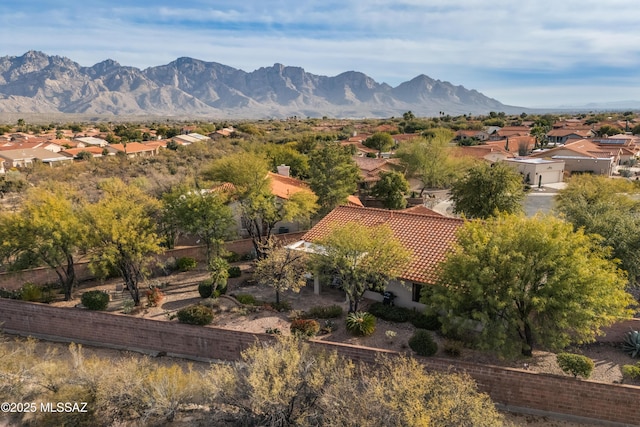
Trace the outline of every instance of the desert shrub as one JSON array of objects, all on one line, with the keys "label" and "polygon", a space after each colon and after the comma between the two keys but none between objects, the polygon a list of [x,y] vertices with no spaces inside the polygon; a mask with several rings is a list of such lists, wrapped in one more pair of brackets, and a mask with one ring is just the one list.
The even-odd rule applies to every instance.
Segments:
[{"label": "desert shrub", "polygon": [[109,296],[106,292],[98,290],[91,290],[93,291],[88,291],[82,294],[81,301],[83,306],[90,310],[104,310],[107,308],[109,301]]},{"label": "desert shrub", "polygon": [[294,310],[290,310],[288,317],[291,321],[292,320],[307,318],[306,313],[302,310],[296,309],[292,309]]},{"label": "desert shrub", "polygon": [[266,334],[275,335],[281,335],[281,332],[279,328],[266,328],[265,332]]},{"label": "desert shrub", "polygon": [[326,319],[323,325],[320,330],[319,334],[326,334],[331,333],[337,330],[337,326],[336,322],[330,319]]},{"label": "desert shrub", "polygon": [[352,312],[347,315],[346,320],[346,327],[349,332],[355,335],[362,336],[367,336],[371,335],[375,331],[376,323],[376,317],[368,312]]},{"label": "desert shrub", "polygon": [[634,365],[623,365],[622,368],[622,373],[624,378],[627,378],[633,380],[640,380],[640,362],[639,362]]},{"label": "desert shrub", "polygon": [[213,319],[214,315],[212,309],[203,305],[196,304],[198,305],[192,305],[182,309],[177,312],[177,315],[179,322],[188,324],[197,325],[206,325],[211,323]]},{"label": "desert shrub", "polygon": [[236,300],[242,304],[247,305],[257,305],[258,303],[254,296],[250,294],[239,294],[235,296]]},{"label": "desert shrub", "polygon": [[434,331],[440,330],[441,326],[441,322],[439,321],[438,316],[433,314],[429,315],[423,313],[411,311],[409,316],[409,320],[412,325],[419,329],[424,329]]},{"label": "desert shrub", "polygon": [[242,257],[241,256],[241,255],[235,252],[231,251],[225,256],[226,261],[229,263],[234,263],[240,261]]},{"label": "desert shrub", "polygon": [[207,279],[203,281],[198,285],[198,291],[201,297],[204,298],[208,298],[212,296],[213,294],[213,283],[212,279]]},{"label": "desert shrub", "polygon": [[419,355],[424,356],[432,356],[436,354],[438,349],[437,343],[433,339],[431,332],[423,329],[417,329],[409,340],[409,347]]},{"label": "desert shrub", "polygon": [[342,306],[337,305],[330,305],[328,306],[315,306],[306,311],[305,317],[311,318],[328,319],[337,318],[341,316],[343,312]]},{"label": "desert shrub", "polygon": [[633,358],[640,357],[640,331],[630,331],[624,336],[623,345],[623,351],[628,354]]},{"label": "desert shrub", "polygon": [[127,299],[123,301],[122,305],[122,309],[124,314],[130,314],[133,310],[135,307],[135,302],[131,299]]},{"label": "desert shrub", "polygon": [[20,299],[21,295],[20,290],[9,290],[5,288],[0,288],[0,298],[15,299]]},{"label": "desert shrub", "polygon": [[291,334],[296,335],[310,337],[314,336],[320,331],[320,326],[318,322],[312,319],[296,319],[291,322],[290,328]]},{"label": "desert shrub", "polygon": [[145,294],[146,294],[147,302],[149,307],[156,307],[160,305],[165,296],[161,290],[157,287],[153,287],[153,288],[148,289]]},{"label": "desert shrub", "polygon": [[20,290],[20,299],[24,301],[36,302],[40,302],[43,296],[43,292],[41,287],[32,283],[25,283]]},{"label": "desert shrub", "polygon": [[265,305],[271,306],[270,307],[279,312],[286,312],[290,310],[291,310],[291,303],[288,301],[282,300],[279,302],[271,302]]},{"label": "desert shrub", "polygon": [[194,258],[190,257],[182,257],[177,260],[176,265],[177,269],[182,272],[184,272],[192,270],[196,268],[197,266],[197,262]]},{"label": "desert shrub", "polygon": [[231,278],[236,278],[241,276],[241,270],[239,266],[232,266],[228,268],[228,277]]},{"label": "desert shrub", "polygon": [[579,375],[586,379],[589,378],[594,368],[594,361],[587,357],[582,355],[567,353],[559,353],[556,357],[558,364],[562,371],[575,377]]},{"label": "desert shrub", "polygon": [[445,344],[443,349],[446,354],[452,357],[457,357],[461,356],[463,348],[464,347],[462,342],[460,341],[452,340],[454,341],[449,340]]},{"label": "desert shrub", "polygon": [[376,302],[369,307],[368,312],[377,317],[383,320],[394,322],[406,322],[409,318],[409,310],[404,308],[400,307],[385,305],[380,302]]}]

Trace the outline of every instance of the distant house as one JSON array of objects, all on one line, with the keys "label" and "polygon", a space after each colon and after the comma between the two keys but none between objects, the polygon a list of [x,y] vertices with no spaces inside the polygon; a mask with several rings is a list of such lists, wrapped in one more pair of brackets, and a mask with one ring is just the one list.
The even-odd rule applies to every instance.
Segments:
[{"label": "distant house", "polygon": [[401,168],[397,159],[376,158],[355,156],[352,158],[360,170],[360,175],[359,190],[362,195],[367,195],[371,189],[380,179],[380,174],[384,172],[399,171]]},{"label": "distant house", "polygon": [[92,157],[96,158],[101,157],[104,155],[105,148],[101,148],[96,146],[89,146],[91,147],[73,148],[66,149],[60,152],[60,154],[68,156],[75,159],[79,157],[80,153],[89,153]]},{"label": "distant house", "polygon": [[561,128],[549,130],[546,135],[547,143],[552,144],[565,144],[572,140],[577,140],[591,138],[595,136],[595,133],[590,129],[582,130]]},{"label": "distant house", "polygon": [[462,146],[456,147],[452,150],[452,154],[456,157],[460,158],[465,157],[471,157],[476,159],[483,160],[493,163],[513,157],[513,153],[506,150],[498,144],[483,144],[485,145],[467,146]]},{"label": "distant house", "polygon": [[512,167],[522,175],[525,183],[534,186],[539,186],[563,182],[565,162],[559,159],[551,159],[531,158],[525,157],[521,158],[506,159],[504,163]]},{"label": "distant house", "polygon": [[190,133],[183,135],[177,135],[171,138],[176,144],[181,145],[189,145],[198,142],[205,142],[210,140],[212,138],[196,133]]},{"label": "distant house", "polygon": [[530,157],[554,160],[561,160],[565,162],[565,171],[572,173],[590,173],[609,176],[613,170],[613,166],[618,162],[619,150],[602,148],[591,140],[586,139],[571,142],[551,149],[533,153]]},{"label": "distant house", "polygon": [[457,130],[454,140],[461,141],[466,139],[470,139],[478,141],[487,141],[489,138],[489,133],[483,130]]},{"label": "distant house", "polygon": [[[296,193],[303,192],[314,193],[307,184],[300,180],[289,175],[289,166],[281,165],[278,168],[278,173],[269,172],[265,178],[268,179],[271,192],[276,197],[281,200],[287,200]],[[279,227],[274,230],[280,234],[284,233],[295,232],[305,229],[306,224],[301,224],[297,222],[282,222],[275,224]],[[242,227],[241,213],[238,204],[234,202],[231,206],[234,212],[237,226],[237,234],[244,238],[249,236],[247,229]],[[235,189],[234,185],[230,183],[224,183],[210,190],[215,192],[218,191],[232,193]]]},{"label": "distant house", "polygon": [[127,155],[129,157],[147,157],[157,155],[159,148],[155,146],[135,142],[131,142],[126,144],[111,144],[106,148],[110,151],[120,152]]},{"label": "distant house", "polygon": [[605,151],[615,150],[615,153],[618,155],[617,164],[628,164],[631,162],[636,160],[640,154],[640,138],[636,136],[624,134],[617,135],[613,135],[605,138],[596,138],[592,141]]},{"label": "distant house", "polygon": [[494,132],[490,134],[489,139],[493,141],[502,140],[513,137],[520,136],[529,136],[531,128],[524,126],[505,126]]},{"label": "distant house", "polygon": [[[422,287],[435,283],[437,266],[445,257],[456,237],[456,233],[464,220],[408,210],[400,211],[344,206],[339,206],[332,211],[310,230],[302,236],[301,240],[288,246],[291,250],[300,250],[310,252],[317,251],[316,242],[328,235],[333,224],[345,224],[353,221],[369,226],[388,224],[394,235],[406,249],[411,250],[411,258],[409,263],[396,280],[391,281],[386,288],[396,295],[395,303],[400,306],[422,310],[424,306],[420,301]],[[373,300],[382,301],[383,295],[368,290],[364,296]],[[314,292],[319,293],[321,285],[317,277]]]},{"label": "distant house", "polygon": [[532,136],[526,135],[524,136],[511,136],[501,140],[487,141],[485,145],[496,147],[504,150],[510,153],[514,156],[521,156],[526,155],[534,149],[536,144],[536,139]]},{"label": "distant house", "polygon": [[74,138],[74,140],[84,144],[86,146],[95,146],[104,147],[108,145],[107,141],[103,139],[95,137],[80,137],[78,138]]},{"label": "distant house", "polygon": [[37,148],[27,148],[8,150],[0,150],[0,159],[3,159],[7,168],[24,168],[32,166],[35,161],[39,161],[45,164],[52,166],[55,164],[61,164],[71,162],[74,160],[67,156],[58,153],[54,153],[48,150],[39,147]]},{"label": "distant house", "polygon": [[225,127],[225,128],[217,130],[208,136],[212,139],[227,138],[233,136],[235,133],[235,129],[232,127]]}]

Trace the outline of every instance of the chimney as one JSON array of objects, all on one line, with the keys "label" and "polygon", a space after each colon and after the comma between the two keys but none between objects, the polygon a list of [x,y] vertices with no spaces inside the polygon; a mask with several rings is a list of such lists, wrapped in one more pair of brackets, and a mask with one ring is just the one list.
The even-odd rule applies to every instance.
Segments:
[{"label": "chimney", "polygon": [[288,177],[290,176],[290,166],[289,166],[282,164],[278,166],[277,167],[278,174],[283,176]]}]

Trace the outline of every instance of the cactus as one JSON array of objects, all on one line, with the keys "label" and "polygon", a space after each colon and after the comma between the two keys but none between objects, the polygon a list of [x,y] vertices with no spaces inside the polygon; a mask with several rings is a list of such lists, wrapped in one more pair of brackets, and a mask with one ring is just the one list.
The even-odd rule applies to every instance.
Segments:
[{"label": "cactus", "polygon": [[640,357],[640,331],[630,331],[624,336],[623,347],[623,351],[628,354],[633,358]]}]

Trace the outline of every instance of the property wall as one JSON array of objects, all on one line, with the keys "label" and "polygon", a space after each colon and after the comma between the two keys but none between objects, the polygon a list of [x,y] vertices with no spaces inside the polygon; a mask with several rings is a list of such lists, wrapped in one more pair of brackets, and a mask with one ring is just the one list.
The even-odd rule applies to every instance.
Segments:
[{"label": "property wall", "polygon": [[[0,273],[0,288],[11,290],[19,289],[22,285],[28,282],[41,285],[58,282],[58,277],[53,269],[47,268],[36,268],[17,272],[4,272]],[[191,257],[202,263],[205,260],[206,254],[204,246],[188,246],[168,250],[156,257],[157,261],[162,263],[171,258]],[[253,245],[250,239],[230,241],[225,243],[225,249],[235,252],[241,255],[251,253],[253,249]],[[75,264],[77,280],[80,282],[96,278],[89,269],[87,261],[82,261]],[[278,235],[275,237],[286,243],[294,242],[300,239],[304,232],[299,232]]]},{"label": "property wall", "polygon": [[612,162],[608,160],[589,159],[585,158],[580,159],[570,158],[563,158],[565,165],[565,170],[569,172],[591,172],[597,175],[610,175],[612,170]]},{"label": "property wall", "polygon": [[[75,309],[54,307],[45,305],[12,300],[0,299],[0,325],[8,333],[115,348],[123,348],[153,353],[164,351],[168,354],[197,359],[238,360],[241,351],[255,342],[273,340],[271,336],[264,334],[256,334],[211,327],[204,327]],[[599,420],[601,425],[605,421],[610,425],[640,425],[635,409],[640,401],[640,387],[600,383],[513,369],[482,365],[436,358],[419,358],[429,370],[444,372],[465,372],[475,379],[480,390],[489,394],[495,402],[513,409],[519,408],[563,415],[575,419]],[[313,340],[313,345],[362,362],[373,363],[382,352],[395,357],[398,353],[356,346]]]}]

